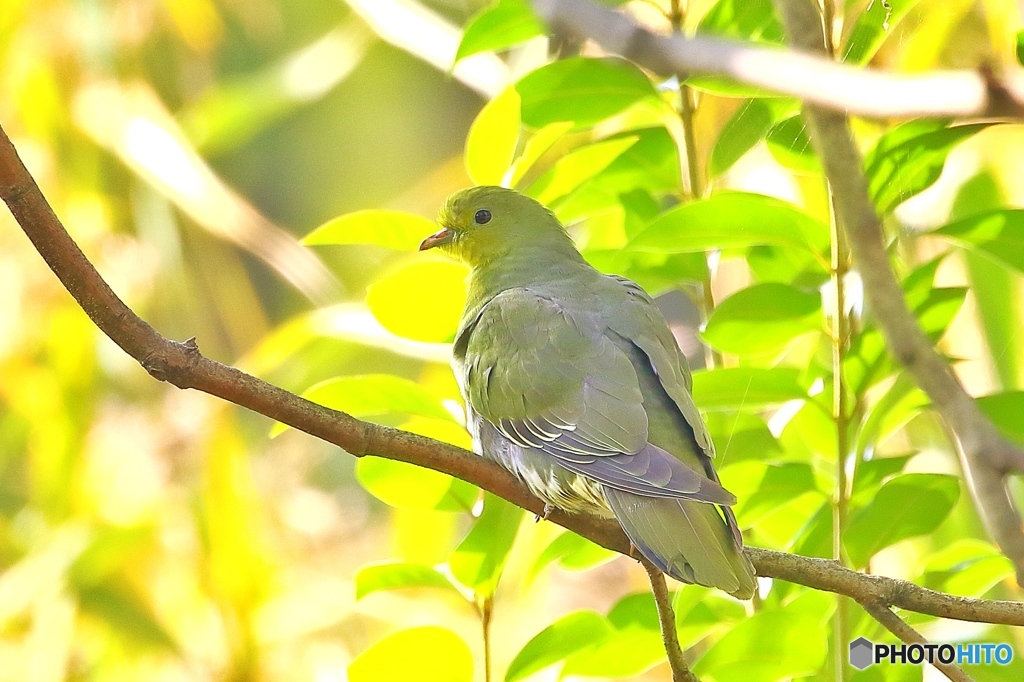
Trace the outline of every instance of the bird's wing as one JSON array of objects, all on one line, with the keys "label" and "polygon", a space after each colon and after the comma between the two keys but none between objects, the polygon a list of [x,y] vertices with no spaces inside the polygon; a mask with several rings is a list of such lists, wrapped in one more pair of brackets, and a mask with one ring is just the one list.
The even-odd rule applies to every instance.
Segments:
[{"label": "bird's wing", "polygon": [[523,288],[507,290],[487,303],[473,320],[465,325],[456,342],[456,352],[461,358],[461,380],[470,409],[491,424],[513,443],[547,453],[566,469],[622,491],[654,497],[675,497],[730,504],[736,499],[719,484],[648,441],[648,421],[636,372],[630,359],[596,324],[564,302]]},{"label": "bird's wing", "polygon": [[714,458],[715,452],[713,441],[691,395],[692,379],[686,362],[660,311],[647,293],[635,283],[623,277],[612,277],[621,284],[628,294],[630,304],[608,311],[608,326],[610,330],[633,343],[646,355],[663,388],[675,404],[693,432],[694,438],[707,457]]}]

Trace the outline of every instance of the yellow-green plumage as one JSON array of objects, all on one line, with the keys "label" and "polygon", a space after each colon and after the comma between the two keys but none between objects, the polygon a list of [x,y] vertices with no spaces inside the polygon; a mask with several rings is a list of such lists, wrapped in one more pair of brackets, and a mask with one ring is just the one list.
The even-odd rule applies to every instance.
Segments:
[{"label": "yellow-green plumage", "polygon": [[644,291],[626,279],[600,274],[585,262],[556,218],[540,204],[509,189],[479,186],[451,196],[440,213],[441,231],[425,240],[422,248],[438,247],[471,267],[468,299],[454,347],[453,364],[465,398],[476,451],[510,469],[547,503],[572,512],[614,515],[634,544],[649,559],[678,580],[717,587],[743,599],[751,597],[755,587],[753,567],[743,554],[739,532],[729,507],[736,499],[720,486],[710,460],[715,451],[691,396],[688,366],[658,309]]}]

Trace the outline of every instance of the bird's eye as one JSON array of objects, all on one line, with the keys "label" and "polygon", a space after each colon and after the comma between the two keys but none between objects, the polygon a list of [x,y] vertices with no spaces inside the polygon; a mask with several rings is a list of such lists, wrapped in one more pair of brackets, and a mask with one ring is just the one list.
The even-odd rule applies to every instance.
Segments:
[{"label": "bird's eye", "polygon": [[476,223],[482,225],[487,223],[491,220],[492,216],[490,211],[485,209],[480,209],[475,213],[474,220]]}]

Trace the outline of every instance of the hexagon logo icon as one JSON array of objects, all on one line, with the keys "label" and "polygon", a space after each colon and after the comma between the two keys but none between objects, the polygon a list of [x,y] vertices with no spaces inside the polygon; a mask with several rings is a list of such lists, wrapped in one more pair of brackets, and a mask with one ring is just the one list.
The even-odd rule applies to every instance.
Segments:
[{"label": "hexagon logo icon", "polygon": [[852,666],[859,670],[863,670],[873,664],[873,653],[874,645],[864,637],[860,637],[850,643],[849,648],[849,661]]}]

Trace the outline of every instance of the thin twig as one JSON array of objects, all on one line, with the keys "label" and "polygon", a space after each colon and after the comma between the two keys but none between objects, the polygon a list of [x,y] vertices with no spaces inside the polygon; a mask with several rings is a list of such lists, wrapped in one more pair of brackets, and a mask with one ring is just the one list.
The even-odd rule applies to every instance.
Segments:
[{"label": "thin twig", "polygon": [[[966,477],[989,534],[1015,566],[1018,585],[1024,585],[1024,531],[1003,479],[1008,472],[1024,472],[1024,451],[1003,438],[960,382],[946,361],[935,349],[907,305],[901,288],[890,265],[882,225],[869,195],[861,157],[854,142],[847,115],[808,104],[804,108],[811,141],[821,161],[830,186],[837,219],[847,234],[854,263],[861,277],[866,300],[892,354],[928,395],[936,409],[951,427],[959,442]],[[809,0],[776,0],[776,6],[792,42],[800,49],[810,49],[821,41],[820,24],[817,12]]]},{"label": "thin twig", "polygon": [[[891,610],[888,606],[863,600],[860,604],[865,611],[899,639],[908,644],[927,644],[927,640],[923,636]],[[945,664],[937,661],[931,664],[953,682],[971,682],[972,678],[965,673],[957,664]]]},{"label": "thin twig", "polygon": [[[156,378],[179,387],[197,389],[291,426],[340,447],[355,456],[374,455],[443,472],[480,487],[534,514],[545,514],[544,503],[530,493],[527,487],[501,466],[458,447],[393,428],[360,421],[347,414],[321,406],[250,375],[202,356],[194,340],[178,343],[161,336],[117,297],[65,230],[20,159],[5,132],[0,127],[0,196],[53,272],[98,327]],[[905,581],[854,572],[831,561],[748,547],[746,551],[760,576],[771,577],[860,599],[874,599],[889,605],[940,617],[971,621],[1024,626],[1024,603],[964,598],[929,590]],[[617,522],[595,516],[572,515],[555,509],[548,514],[548,519],[608,549],[629,556],[631,545]]]},{"label": "thin twig", "polygon": [[672,673],[673,682],[699,682],[699,678],[691,671],[685,661],[678,637],[673,609],[664,573],[644,558],[640,559],[649,577],[658,614],[660,627],[664,646]]},{"label": "thin twig", "polygon": [[660,74],[725,76],[738,82],[795,97],[821,106],[871,118],[909,118],[925,116],[962,117],[1024,117],[1024,75],[1019,68],[1008,72],[997,80],[989,74],[978,71],[948,71],[914,75],[901,75],[840,64],[810,54],[747,44],[704,36],[661,36],[646,30],[626,16],[588,0],[533,0],[533,5],[554,31],[572,33],[593,39],[608,52],[622,55]]}]

